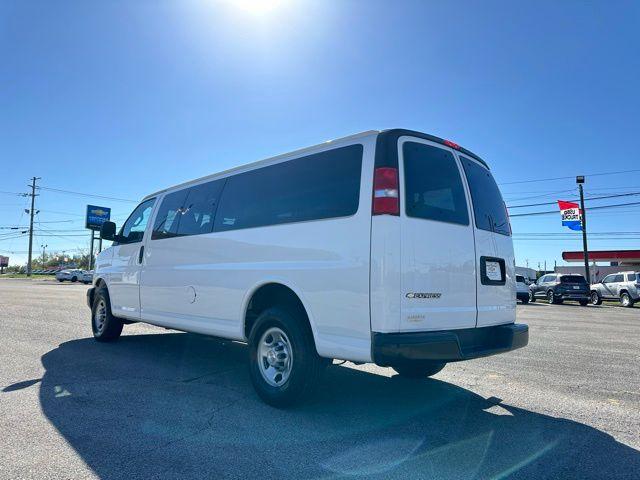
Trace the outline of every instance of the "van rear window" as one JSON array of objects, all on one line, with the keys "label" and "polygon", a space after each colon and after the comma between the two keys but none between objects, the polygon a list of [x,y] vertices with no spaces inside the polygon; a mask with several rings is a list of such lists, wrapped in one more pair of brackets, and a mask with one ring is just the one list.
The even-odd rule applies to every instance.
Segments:
[{"label": "van rear window", "polygon": [[460,156],[470,188],[475,217],[476,227],[480,229],[498,233],[503,235],[510,236],[511,232],[509,221],[502,196],[492,175],[488,169],[473,161],[463,156]]},{"label": "van rear window", "polygon": [[453,155],[448,150],[416,142],[404,142],[403,147],[405,187],[405,210],[407,216],[464,225],[469,225],[469,218],[465,194],[460,172]]}]

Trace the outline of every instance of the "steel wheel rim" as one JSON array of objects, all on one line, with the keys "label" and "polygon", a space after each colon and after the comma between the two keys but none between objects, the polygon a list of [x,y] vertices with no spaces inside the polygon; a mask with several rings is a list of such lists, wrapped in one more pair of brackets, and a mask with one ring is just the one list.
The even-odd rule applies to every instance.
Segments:
[{"label": "steel wheel rim", "polygon": [[260,339],[258,346],[257,359],[260,372],[265,381],[270,385],[275,387],[279,387],[285,384],[289,378],[291,373],[293,362],[291,343],[284,331],[277,327],[271,327],[264,332]]},{"label": "steel wheel rim", "polygon": [[102,333],[104,329],[106,321],[106,304],[104,300],[100,299],[96,307],[94,315],[94,324],[95,328],[98,333]]}]

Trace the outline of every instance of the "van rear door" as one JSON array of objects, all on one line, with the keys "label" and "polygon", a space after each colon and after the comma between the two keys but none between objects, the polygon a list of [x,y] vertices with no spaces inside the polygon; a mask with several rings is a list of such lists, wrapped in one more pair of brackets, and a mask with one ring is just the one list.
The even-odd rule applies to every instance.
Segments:
[{"label": "van rear door", "polygon": [[401,271],[401,331],[419,331],[471,328],[476,326],[476,258],[470,208],[465,189],[461,164],[450,148],[426,140],[405,136],[398,140],[398,149],[400,181]]},{"label": "van rear door", "polygon": [[473,206],[474,228],[478,278],[477,285],[478,327],[515,322],[516,295],[514,254],[509,219],[501,193],[489,169],[478,161],[459,153],[459,158],[463,166]]}]

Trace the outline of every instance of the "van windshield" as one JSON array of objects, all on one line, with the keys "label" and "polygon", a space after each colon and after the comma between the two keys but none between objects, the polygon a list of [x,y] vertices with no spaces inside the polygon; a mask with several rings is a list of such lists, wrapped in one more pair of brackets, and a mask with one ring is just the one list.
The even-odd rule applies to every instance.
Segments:
[{"label": "van windshield", "polygon": [[460,156],[468,182],[473,202],[473,208],[475,216],[476,228],[498,233],[507,236],[511,236],[511,230],[507,213],[502,196],[496,183],[492,175],[488,169],[469,159],[463,156]]},{"label": "van windshield", "polygon": [[579,275],[563,275],[565,276],[561,276],[560,282],[562,283],[569,284],[585,284],[586,282],[585,278]]}]

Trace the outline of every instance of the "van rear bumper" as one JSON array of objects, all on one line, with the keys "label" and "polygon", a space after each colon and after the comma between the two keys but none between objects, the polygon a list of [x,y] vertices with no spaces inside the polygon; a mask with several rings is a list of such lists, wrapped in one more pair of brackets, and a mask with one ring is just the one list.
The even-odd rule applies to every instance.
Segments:
[{"label": "van rear bumper", "polygon": [[487,356],[522,348],[528,344],[529,329],[527,324],[510,324],[504,325],[454,330],[423,332],[381,333],[373,332],[373,354],[374,362],[380,366],[389,366],[400,360],[431,360],[439,362],[452,362]]}]

